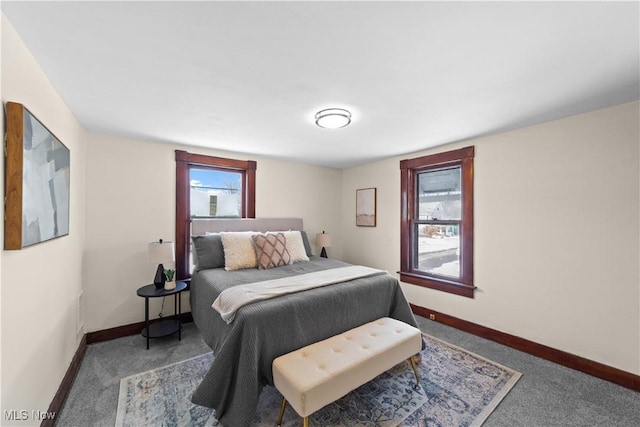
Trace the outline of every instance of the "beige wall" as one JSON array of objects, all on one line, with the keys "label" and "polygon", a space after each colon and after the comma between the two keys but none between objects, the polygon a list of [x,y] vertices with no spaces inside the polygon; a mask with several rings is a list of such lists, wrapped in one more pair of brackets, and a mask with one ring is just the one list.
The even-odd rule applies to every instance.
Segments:
[{"label": "beige wall", "polygon": [[[2,14],[2,101],[22,102],[71,149],[71,235],[20,251],[3,251],[0,261],[0,285],[2,410],[47,410],[80,341],[77,316],[78,293],[85,291],[84,331],[95,331],[143,320],[143,301],[135,295],[136,288],[150,282],[155,269],[146,260],[146,243],[159,237],[173,238],[175,209],[175,149],[257,161],[257,216],[301,216],[311,237],[324,229],[333,235],[329,256],[397,272],[399,264],[399,160],[410,156],[399,157],[343,171],[246,155],[85,133],[13,29]],[[640,200],[638,102],[414,154],[422,155],[472,144],[476,146],[475,260],[477,296],[471,300],[403,283],[403,288],[411,302],[635,373],[640,375],[640,237],[639,216]],[[378,227],[355,227],[355,189],[368,187],[378,188]],[[150,313],[157,315],[160,306],[154,305]]]},{"label": "beige wall", "polygon": [[[256,215],[260,217],[302,217],[312,243],[318,231],[336,232],[340,229],[341,170],[281,161],[242,154],[150,142],[104,135],[91,135],[88,146],[87,167],[87,215],[84,281],[86,300],[86,331],[95,331],[144,320],[144,301],[136,295],[136,289],[152,282],[156,267],[147,261],[147,243],[159,239],[173,240],[175,216],[175,148],[195,153],[257,161],[256,186]],[[161,300],[151,300],[150,317],[158,317]],[[340,242],[337,238],[332,256],[340,257]],[[189,310],[187,298],[183,298],[184,310]]]},{"label": "beige wall", "polygon": [[[85,170],[85,144],[86,134],[58,94],[6,18],[2,14],[2,103],[9,101],[22,103],[71,150],[70,234],[66,236],[18,251],[3,251],[1,259],[2,349],[2,410],[28,410],[46,411],[69,365],[83,335],[78,333],[77,302],[81,288],[82,252],[84,244]],[[17,424],[40,424],[30,419]],[[2,425],[12,425],[4,417],[2,412]]]},{"label": "beige wall", "polygon": [[[399,160],[471,145],[476,146],[475,169],[475,283],[478,289],[474,300],[407,284],[402,286],[412,303],[556,348],[636,374],[640,374],[639,195],[639,114],[638,101],[492,136],[485,137],[345,170],[343,176],[343,219],[344,261],[362,263],[395,272],[399,269],[400,189]],[[355,227],[355,189],[365,187],[378,187],[378,228]]]}]

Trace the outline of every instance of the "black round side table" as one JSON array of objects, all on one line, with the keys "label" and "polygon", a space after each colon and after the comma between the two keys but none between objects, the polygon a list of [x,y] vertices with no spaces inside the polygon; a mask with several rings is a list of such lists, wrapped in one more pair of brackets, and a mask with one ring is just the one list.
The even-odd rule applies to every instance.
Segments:
[{"label": "black round side table", "polygon": [[[170,291],[163,288],[157,289],[154,284],[147,285],[142,287],[137,290],[137,295],[145,298],[145,326],[141,333],[146,339],[146,345],[149,350],[149,339],[167,336],[177,332],[179,341],[181,340],[181,292],[187,289],[187,283],[180,281],[176,281],[176,287]],[[164,318],[150,324],[149,319],[149,298],[166,297],[174,294],[174,315],[170,318]]]}]

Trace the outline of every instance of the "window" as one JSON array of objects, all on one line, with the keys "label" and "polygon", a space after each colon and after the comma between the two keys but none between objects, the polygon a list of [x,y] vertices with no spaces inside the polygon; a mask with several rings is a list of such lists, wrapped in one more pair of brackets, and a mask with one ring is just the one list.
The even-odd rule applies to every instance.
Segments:
[{"label": "window", "polygon": [[242,218],[242,183],[243,173],[241,172],[222,170],[215,168],[194,167],[189,170],[190,192],[190,217],[209,218]]},{"label": "window", "polygon": [[474,147],[467,147],[462,149],[401,161],[401,268],[400,275],[401,281],[473,298],[475,288],[473,284],[473,167]]},{"label": "window", "polygon": [[190,277],[190,227],[192,218],[255,218],[255,180],[256,162],[230,159],[194,154],[176,149],[176,244],[176,272],[179,279]]}]

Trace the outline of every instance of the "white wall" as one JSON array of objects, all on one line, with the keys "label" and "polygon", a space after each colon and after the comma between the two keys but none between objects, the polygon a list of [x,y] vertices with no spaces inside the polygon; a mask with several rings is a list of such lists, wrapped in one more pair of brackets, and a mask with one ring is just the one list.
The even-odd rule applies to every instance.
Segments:
[{"label": "white wall", "polygon": [[[3,366],[2,357],[2,341],[1,337],[2,331],[2,321],[3,317],[2,312],[3,301],[2,294],[2,256],[0,256],[0,380],[2,377]],[[0,165],[0,188],[4,188],[4,160]],[[4,227],[0,225],[0,244],[4,245]],[[4,15],[0,14],[0,38],[3,30]],[[0,383],[0,413],[3,408],[2,391],[3,388]],[[4,123],[5,119],[0,122],[0,135],[5,135]],[[0,214],[0,218],[2,225],[4,222],[4,208]],[[0,100],[2,97],[2,78],[0,78]],[[1,38],[0,39],[0,61],[1,59],[2,47]],[[0,62],[0,72],[2,71]]]},{"label": "white wall", "polygon": [[[84,245],[85,169],[85,144],[86,134],[56,91],[6,18],[2,13],[2,78],[2,104],[11,101],[23,104],[71,150],[70,235],[17,251],[3,251],[1,259],[2,373],[2,410],[35,410],[46,411],[66,372],[82,337],[77,330],[77,297],[81,290],[82,251]],[[17,424],[40,424],[30,419]],[[12,425],[4,417],[2,412],[2,425]]]},{"label": "white wall", "polygon": [[[345,170],[343,174],[343,222],[344,259],[396,272],[400,264],[400,183],[399,160],[471,145],[476,146],[475,169],[475,283],[478,289],[474,300],[403,283],[406,295],[412,303],[543,344],[636,374],[640,374],[640,357],[639,144],[639,103],[635,102],[496,135],[476,139]],[[355,189],[365,187],[378,187],[378,228],[355,227]]]},{"label": "white wall", "polygon": [[[152,282],[156,267],[147,261],[147,243],[159,239],[174,240],[175,228],[175,149],[186,150],[194,153],[257,161],[256,182],[256,217],[302,217],[312,244],[316,233],[323,230],[336,232],[340,229],[341,170],[281,161],[242,154],[136,140],[104,135],[91,135],[87,154],[87,215],[84,278],[86,301],[86,328],[88,332],[144,321],[144,302],[136,293],[136,289]],[[150,314],[153,319],[160,311],[160,299],[150,301]],[[335,250],[329,253],[334,257],[341,256],[340,241],[336,239]],[[184,310],[189,310],[187,294],[183,298]]]},{"label": "white wall", "polygon": [[258,161],[256,197],[256,217],[299,217],[304,219],[304,226],[315,254],[319,254],[320,249],[315,247],[315,234],[324,231],[332,235],[331,247],[327,249],[328,256],[337,259],[341,259],[343,240],[339,232],[341,228],[341,204],[342,170],[297,163],[286,162],[263,158],[254,158]]}]

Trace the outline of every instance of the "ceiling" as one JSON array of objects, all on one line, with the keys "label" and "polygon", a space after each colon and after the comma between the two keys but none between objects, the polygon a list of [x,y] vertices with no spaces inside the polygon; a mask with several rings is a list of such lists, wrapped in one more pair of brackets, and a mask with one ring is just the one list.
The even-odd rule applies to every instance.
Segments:
[{"label": "ceiling", "polygon": [[[332,167],[342,168],[492,133],[504,131],[639,99],[639,2],[629,2],[269,2],[2,2],[2,9],[68,106],[87,131],[163,142],[193,145],[260,155]],[[318,128],[312,119],[317,110],[338,106],[352,111],[352,124],[336,130]]]}]

